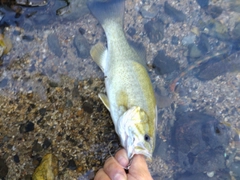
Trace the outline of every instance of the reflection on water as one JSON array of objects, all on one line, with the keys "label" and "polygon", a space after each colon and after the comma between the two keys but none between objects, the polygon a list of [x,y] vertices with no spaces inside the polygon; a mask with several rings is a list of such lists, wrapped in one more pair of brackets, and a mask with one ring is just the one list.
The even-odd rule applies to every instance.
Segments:
[{"label": "reflection on water", "polygon": [[[32,176],[34,170],[40,163],[45,154],[50,153],[54,154],[59,162],[59,179],[91,179],[109,154],[108,142],[116,142],[111,151],[119,147],[117,138],[108,112],[97,96],[99,92],[104,92],[103,75],[98,67],[91,59],[89,55],[90,47],[98,41],[105,41],[105,37],[101,28],[96,20],[89,13],[85,1],[71,0],[67,1],[55,0],[40,6],[22,6],[14,0],[11,4],[3,3],[0,7],[0,25],[1,29],[0,50],[1,54],[0,67],[0,131],[0,169],[4,169],[0,174],[0,178],[11,179],[26,179]],[[157,132],[157,143],[154,153],[155,158],[149,167],[154,179],[239,179],[240,151],[239,125],[240,102],[239,88],[240,84],[240,23],[239,19],[240,5],[238,0],[222,1],[137,1],[126,1],[125,26],[127,37],[132,40],[143,43],[147,50],[147,63],[151,66],[150,73],[156,93],[159,116]]]}]

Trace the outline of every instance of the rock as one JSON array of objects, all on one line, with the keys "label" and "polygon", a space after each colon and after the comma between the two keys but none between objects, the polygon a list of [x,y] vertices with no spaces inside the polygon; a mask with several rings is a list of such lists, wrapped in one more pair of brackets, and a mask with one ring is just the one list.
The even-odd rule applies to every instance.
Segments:
[{"label": "rock", "polygon": [[209,7],[204,11],[211,16],[211,17],[215,19],[215,18],[219,17],[222,13],[223,9],[221,7],[217,6],[209,5],[211,6],[207,6]]},{"label": "rock", "polygon": [[89,13],[89,9],[88,9],[86,4],[87,0],[80,0],[82,1],[76,0],[70,0],[72,1],[67,1],[67,5],[66,6],[61,8],[57,10],[57,15],[58,15],[65,20],[69,21],[70,20],[74,21],[75,20],[79,19],[79,18],[84,16],[85,14]]},{"label": "rock", "polygon": [[0,158],[0,178],[3,179],[7,176],[8,172],[8,168],[6,164],[4,159]]},{"label": "rock", "polygon": [[40,145],[36,139],[33,144],[32,151],[34,152],[38,152],[42,151],[42,148],[41,143]]},{"label": "rock", "polygon": [[154,19],[148,22],[144,25],[144,28],[150,41],[150,42],[155,43],[156,43],[163,39],[164,35],[164,23],[159,19]]},{"label": "rock", "polygon": [[28,42],[30,42],[34,40],[34,36],[25,35],[21,38],[24,40]]},{"label": "rock", "polygon": [[47,38],[48,46],[51,52],[53,52],[56,56],[60,57],[62,56],[62,52],[59,40],[57,35],[53,33],[50,33]]},{"label": "rock", "polygon": [[232,35],[233,39],[238,40],[240,40],[240,22],[237,22],[235,25],[234,29],[232,31]]},{"label": "rock", "polygon": [[230,36],[228,31],[228,27],[227,27],[219,21],[213,20],[209,20],[211,21],[208,21],[205,28],[207,29],[203,32],[210,36],[218,39],[223,41],[227,41],[230,40]]},{"label": "rock", "polygon": [[140,13],[144,18],[148,18],[150,19],[154,18],[157,14],[159,10],[159,6],[158,8],[154,3],[151,7],[151,5],[146,5],[142,6],[141,10],[140,8]]},{"label": "rock", "polygon": [[73,41],[74,47],[76,48],[78,57],[81,58],[88,58],[90,54],[89,51],[90,53],[90,46],[87,40],[80,34],[76,35]]},{"label": "rock", "polygon": [[47,138],[46,137],[43,143],[42,148],[46,149],[50,146],[51,146],[52,143],[51,140],[50,140]]},{"label": "rock", "polygon": [[209,3],[209,0],[196,0],[200,7],[203,8],[207,8]]},{"label": "rock", "polygon": [[153,68],[155,69],[156,73],[160,75],[167,74],[171,73],[172,72],[179,69],[179,65],[178,62],[176,62],[174,58],[170,57],[165,55],[165,51],[161,50],[161,52],[160,50],[155,58],[154,57],[153,64]]},{"label": "rock", "polygon": [[178,45],[179,39],[177,36],[172,36],[171,43],[171,44],[176,45]]},{"label": "rock", "polygon": [[19,156],[17,154],[13,156],[13,159],[15,163],[19,163],[20,161]]},{"label": "rock", "polygon": [[1,80],[0,83],[0,88],[5,88],[3,87],[7,86],[8,80],[9,79],[5,78]]},{"label": "rock", "polygon": [[169,5],[169,4],[166,0],[164,4],[164,9],[165,13],[171,17],[175,22],[182,22],[186,20],[186,15],[182,12]]},{"label": "rock", "polygon": [[196,44],[190,44],[188,47],[188,57],[193,58],[198,58],[202,56],[202,52],[201,51]]},{"label": "rock", "polygon": [[86,112],[90,114],[94,113],[93,112],[93,108],[92,104],[91,104],[88,102],[84,102],[82,106],[82,109]]},{"label": "rock", "polygon": [[132,27],[131,27],[127,30],[127,34],[132,37],[136,34],[136,30]]},{"label": "rock", "polygon": [[173,146],[175,147],[178,160],[179,164],[183,169],[192,173],[201,173],[206,172],[215,171],[226,168],[226,160],[224,156],[225,149],[228,147],[229,139],[228,128],[213,117],[207,114],[201,113],[196,111],[180,113],[182,111],[176,110],[176,119],[175,124],[173,130],[174,137]]},{"label": "rock", "polygon": [[182,44],[186,46],[191,45],[189,44],[194,44],[196,39],[196,35],[192,34],[192,35],[185,36],[182,40]]},{"label": "rock", "polygon": [[232,11],[239,13],[240,13],[240,1],[238,0],[231,0],[229,5],[229,9]]},{"label": "rock", "polygon": [[69,168],[71,170],[76,170],[77,168],[75,161],[72,159],[68,161],[68,165],[67,168]]},{"label": "rock", "polygon": [[58,162],[57,157],[52,154],[46,154],[43,158],[40,165],[36,168],[33,174],[32,179],[35,180],[52,180],[56,179],[56,178],[58,174]]},{"label": "rock", "polygon": [[34,130],[34,123],[30,122],[32,121],[28,121],[25,123],[20,125],[19,129],[20,133],[25,133],[30,132]]}]

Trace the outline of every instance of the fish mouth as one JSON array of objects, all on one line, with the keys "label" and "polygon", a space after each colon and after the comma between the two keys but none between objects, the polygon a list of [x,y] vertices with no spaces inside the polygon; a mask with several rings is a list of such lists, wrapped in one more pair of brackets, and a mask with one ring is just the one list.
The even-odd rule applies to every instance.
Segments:
[{"label": "fish mouth", "polygon": [[132,154],[132,158],[135,154],[140,154],[145,156],[146,160],[150,162],[152,161],[152,156],[151,152],[150,154],[148,150],[140,147],[136,147],[136,149],[135,147]]}]

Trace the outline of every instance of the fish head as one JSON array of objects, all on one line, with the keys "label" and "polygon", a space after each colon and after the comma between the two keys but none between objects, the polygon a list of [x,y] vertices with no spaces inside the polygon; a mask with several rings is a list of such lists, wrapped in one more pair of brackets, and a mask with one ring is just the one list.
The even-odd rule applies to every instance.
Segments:
[{"label": "fish head", "polygon": [[136,154],[141,154],[145,156],[147,160],[151,161],[152,159],[152,154],[154,149],[155,143],[155,129],[154,124],[152,127],[150,123],[148,116],[144,110],[139,107],[134,106],[128,110],[120,117],[120,121],[118,122],[121,122],[122,126],[117,126],[121,128],[118,132],[121,142],[121,143],[127,151],[128,157],[130,159]]}]

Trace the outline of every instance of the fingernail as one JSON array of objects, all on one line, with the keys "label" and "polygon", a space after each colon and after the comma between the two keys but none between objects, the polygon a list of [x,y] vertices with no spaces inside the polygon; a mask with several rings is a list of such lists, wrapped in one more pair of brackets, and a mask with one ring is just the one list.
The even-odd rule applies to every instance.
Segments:
[{"label": "fingernail", "polygon": [[119,164],[123,165],[121,166],[126,166],[128,163],[128,158],[125,156],[122,156],[118,157],[118,160]]},{"label": "fingernail", "polygon": [[126,180],[126,176],[120,173],[119,173],[115,174],[115,175],[113,179],[114,180]]}]

